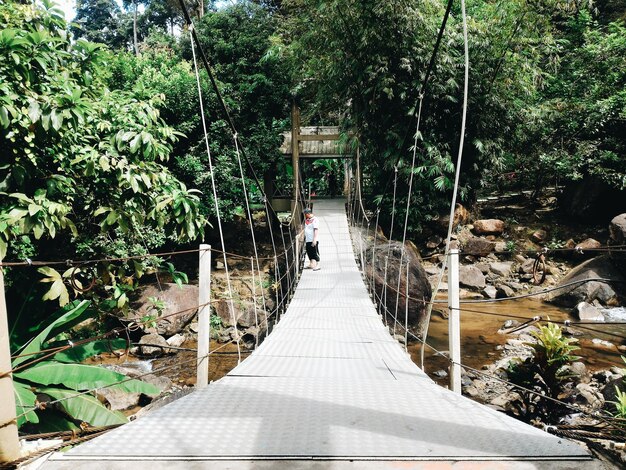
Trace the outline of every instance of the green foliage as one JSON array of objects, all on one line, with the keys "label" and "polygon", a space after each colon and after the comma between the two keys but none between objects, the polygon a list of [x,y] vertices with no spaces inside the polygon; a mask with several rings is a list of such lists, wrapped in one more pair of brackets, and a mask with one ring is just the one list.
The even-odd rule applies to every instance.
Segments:
[{"label": "green foliage", "polygon": [[565,182],[591,177],[601,180],[609,187],[617,189],[626,189],[626,162],[623,157],[626,147],[626,137],[623,129],[626,116],[626,92],[624,88],[626,77],[626,28],[622,22],[599,26],[592,18],[590,12],[583,9],[560,26],[554,64],[536,101],[527,108],[525,150],[515,164],[521,173],[541,181],[556,178]]},{"label": "green foliage", "polygon": [[579,348],[574,345],[578,339],[564,337],[558,325],[551,322],[530,333],[537,341],[525,344],[533,349],[533,355],[524,361],[511,361],[508,372],[511,381],[535,392],[531,393],[524,391],[519,392],[521,399],[513,404],[517,412],[523,419],[530,420],[537,417],[542,417],[550,422],[563,411],[558,405],[543,398],[543,395],[557,400],[562,390],[561,384],[572,377],[563,373],[564,366],[581,358],[571,353]]},{"label": "green foliage", "polygon": [[[36,336],[15,350],[19,353],[14,359],[12,363],[19,426],[29,423],[38,424],[49,419],[66,430],[74,425],[71,421],[84,422],[94,426],[123,423],[127,420],[121,413],[108,410],[94,395],[77,393],[104,387],[109,387],[128,393],[143,393],[154,396],[160,392],[155,386],[136,380],[127,380],[127,376],[99,367],[75,363],[106,351],[126,347],[125,340],[97,341],[83,344],[58,353],[50,358],[45,349],[59,345],[55,342],[60,334],[68,332],[73,326],[93,316],[95,312],[90,307],[90,302],[82,301],[72,303],[57,313],[54,320]],[[37,394],[43,394],[54,400],[61,400],[54,409],[63,414],[50,413],[45,408],[35,411],[39,399]]]},{"label": "green foliage", "polygon": [[[276,19],[261,7],[248,1],[208,12],[196,24],[196,29],[215,74],[252,166],[259,178],[272,169],[279,156],[280,132],[285,126],[286,107],[289,102],[288,78],[281,58],[268,56]],[[157,35],[150,36],[153,46],[138,57],[128,54],[116,54],[111,63],[109,83],[112,88],[126,90],[150,96],[158,92],[164,95],[161,115],[166,123],[186,136],[174,143],[173,151],[176,156],[170,166],[180,180],[202,191],[201,200],[203,212],[211,217],[215,216],[215,204],[213,198],[211,176],[201,120],[198,118],[199,108],[197,87],[188,34],[183,34],[177,44]],[[209,144],[217,189],[221,216],[227,220],[233,218],[238,207],[246,205],[232,136],[205,71],[199,63]],[[261,193],[252,180],[244,160],[245,183],[253,201],[261,202]]]},{"label": "green foliage", "polygon": [[[159,109],[165,99],[160,93],[107,89],[103,81],[111,57],[101,45],[69,38],[61,11],[45,3],[44,8],[4,2],[0,7],[0,138],[3,150],[3,160],[0,166],[0,259],[7,255],[19,258],[51,255],[52,259],[111,256],[119,252],[136,255],[172,242],[187,242],[202,236],[205,223],[197,190],[188,189],[166,166],[174,146],[181,135],[162,120]],[[80,292],[81,278],[98,277],[96,297],[108,291],[113,294],[117,308],[126,306],[124,285],[132,286],[142,274],[157,271],[158,263],[150,259],[127,266],[104,266],[87,273],[80,270],[58,271],[49,267],[38,270],[50,288],[42,295],[63,305]],[[18,306],[21,289],[32,291],[33,276],[26,273],[10,273],[8,281],[13,288],[9,295],[10,307]],[[135,273],[129,282],[129,271]]]},{"label": "green foliage", "polygon": [[611,402],[615,406],[615,411],[613,414],[615,417],[626,420],[626,392],[621,391],[616,385],[615,389],[617,401]]}]

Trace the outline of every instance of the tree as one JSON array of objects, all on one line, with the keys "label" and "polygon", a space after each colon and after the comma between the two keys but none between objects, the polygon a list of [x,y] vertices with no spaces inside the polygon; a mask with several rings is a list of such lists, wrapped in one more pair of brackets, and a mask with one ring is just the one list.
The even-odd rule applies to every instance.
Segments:
[{"label": "tree", "polygon": [[[261,176],[279,158],[280,134],[285,125],[289,100],[288,75],[281,56],[271,54],[272,38],[276,25],[276,19],[264,9],[251,3],[244,3],[209,12],[195,26],[237,127],[255,172]],[[118,55],[111,69],[110,87],[127,90],[139,87],[164,94],[163,119],[174,128],[185,135],[174,146],[175,158],[171,165],[172,170],[182,181],[202,191],[203,208],[207,215],[214,216],[214,204],[202,125],[199,115],[198,96],[188,33],[182,35],[178,45],[158,44],[152,50],[146,49],[138,59],[125,54]],[[199,62],[205,113],[207,119],[209,139],[217,183],[221,215],[227,219],[233,218],[245,204],[232,135],[207,76]],[[247,184],[255,203],[262,202],[260,190],[250,179]]]},{"label": "tree", "polygon": [[72,31],[77,38],[84,38],[89,41],[106,44],[111,47],[118,48],[127,43],[124,35],[120,33],[121,29],[121,10],[115,0],[77,0],[76,5],[76,15],[73,21],[79,26],[72,26]]},{"label": "tree", "polygon": [[[102,46],[80,39],[74,42],[65,33],[66,25],[59,10],[3,4],[0,9],[0,136],[4,151],[0,179],[0,259],[8,253],[14,257],[27,250],[30,256],[50,253],[54,258],[87,254],[92,256],[105,255],[116,246],[115,240],[129,240],[155,233],[155,239],[141,242],[142,251],[162,245],[169,239],[181,242],[193,240],[203,233],[205,220],[199,213],[199,197],[174,176],[165,165],[179,134],[162,120],[158,109],[164,96],[152,93],[107,90],[102,80],[110,56]],[[101,233],[108,238],[100,243],[93,243]],[[45,242],[51,239],[61,240],[56,246]],[[123,243],[125,249],[130,250],[136,245]],[[62,299],[58,293],[51,299]]]}]

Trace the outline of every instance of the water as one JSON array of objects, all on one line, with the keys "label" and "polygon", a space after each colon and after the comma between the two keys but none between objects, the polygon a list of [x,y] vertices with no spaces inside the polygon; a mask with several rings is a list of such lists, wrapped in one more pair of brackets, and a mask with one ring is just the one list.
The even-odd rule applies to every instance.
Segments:
[{"label": "water", "polygon": [[[566,320],[577,321],[565,309],[530,298],[503,302],[471,304],[462,304],[461,315],[461,362],[480,371],[485,364],[494,363],[501,355],[497,347],[515,336],[499,334],[498,331],[507,319],[515,319],[521,323],[536,316],[541,316],[543,320],[562,321]],[[600,322],[596,325],[572,325],[571,329],[577,332],[580,349],[574,352],[593,371],[624,365],[617,347],[626,343],[626,325],[611,324],[610,321],[626,320],[626,308],[609,309],[606,322]],[[434,311],[429,330],[428,343],[440,351],[448,351],[448,321]],[[447,370],[449,362],[444,358],[439,356],[427,347],[425,353],[425,369],[431,375],[439,369]],[[409,351],[414,362],[420,365],[420,344],[410,344]],[[447,384],[448,378],[441,379],[433,376],[440,383]],[[601,339],[601,342],[594,342],[593,339]]]},{"label": "water", "polygon": [[616,322],[619,321],[626,321],[626,307],[615,307],[617,308],[603,309],[601,311],[605,316],[609,322],[612,321]]}]

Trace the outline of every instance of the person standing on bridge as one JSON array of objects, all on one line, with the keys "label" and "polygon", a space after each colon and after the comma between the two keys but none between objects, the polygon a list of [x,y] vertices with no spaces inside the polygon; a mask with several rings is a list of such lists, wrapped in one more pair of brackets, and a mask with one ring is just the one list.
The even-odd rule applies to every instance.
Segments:
[{"label": "person standing on bridge", "polygon": [[309,264],[305,269],[312,269],[315,271],[320,270],[319,261],[320,263],[318,235],[318,221],[310,209],[305,209],[304,211],[305,220],[304,231],[306,246],[306,252],[309,260]]}]

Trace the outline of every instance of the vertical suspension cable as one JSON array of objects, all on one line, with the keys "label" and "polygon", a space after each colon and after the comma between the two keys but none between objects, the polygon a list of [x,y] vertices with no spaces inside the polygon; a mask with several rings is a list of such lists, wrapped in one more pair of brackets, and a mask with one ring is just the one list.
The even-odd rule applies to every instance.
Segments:
[{"label": "vertical suspension cable", "polygon": [[[241,159],[239,145],[236,133],[233,137],[240,173],[244,197],[246,204],[246,211],[248,218],[255,259],[259,268],[259,278],[262,278],[260,267],[257,245],[255,233],[249,200],[249,196],[246,185],[242,162]],[[265,298],[263,292],[263,287],[261,283],[263,307],[267,314]],[[256,309],[255,311],[255,318],[256,316]]]},{"label": "vertical suspension cable", "polygon": [[193,25],[189,28],[192,52],[200,105],[201,119],[203,127],[204,137],[208,159],[210,175],[211,175],[212,189],[221,243],[222,247],[223,257],[229,296],[229,300],[228,304],[232,322],[234,327],[237,347],[238,359],[239,364],[241,361],[241,350],[239,333],[237,327],[237,322],[234,311],[232,290],[224,240],[215,181],[214,172],[210,150],[209,142],[203,103],[200,79],[198,70],[194,44],[192,33]]},{"label": "vertical suspension cable", "polygon": [[405,351],[408,351],[408,324],[409,302],[409,281],[410,267],[410,263],[407,259],[406,279],[405,290],[405,310],[404,341]]},{"label": "vertical suspension cable", "polygon": [[[414,172],[417,150],[417,143],[419,136],[419,132],[424,95],[421,95],[419,101],[419,105],[417,121],[414,139],[412,162],[410,171],[409,184],[404,225],[399,267],[402,268],[402,263],[404,256],[405,250],[406,236],[412,191]],[[399,269],[396,297],[395,317],[397,317],[400,290],[401,274],[401,269]]]},{"label": "vertical suspension cable", "polygon": [[[425,344],[427,338],[433,303],[440,288],[444,272],[447,266],[447,258],[449,253],[451,237],[454,220],[454,215],[459,182],[465,134],[468,97],[469,67],[468,37],[467,30],[467,20],[466,15],[465,0],[461,0],[464,47],[464,96],[462,110],[462,117],[460,137],[454,185],[450,211],[450,218],[449,222],[445,248],[444,259],[435,290],[432,294],[431,300],[427,307],[426,320],[423,336],[423,343]],[[424,355],[425,349],[422,345],[420,353],[421,368],[424,369]]]},{"label": "vertical suspension cable", "polygon": [[386,317],[388,312],[387,301],[388,296],[387,291],[388,260],[390,256],[391,250],[391,245],[393,234],[394,223],[395,215],[395,211],[397,188],[398,169],[397,164],[394,168],[394,184],[392,204],[392,208],[390,230],[388,241],[387,254],[385,259],[384,278],[384,301],[385,313],[384,317],[385,321],[385,325],[387,325]]},{"label": "vertical suspension cable", "polygon": [[377,238],[379,222],[380,208],[377,208],[376,213],[376,218],[374,228],[374,240],[372,250],[372,260],[371,267],[372,265],[371,287],[371,291],[373,294],[374,301],[377,306],[378,302],[376,301],[375,278],[376,254]]}]

